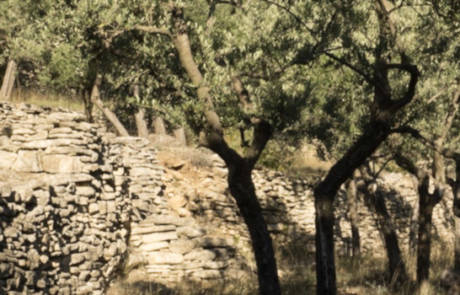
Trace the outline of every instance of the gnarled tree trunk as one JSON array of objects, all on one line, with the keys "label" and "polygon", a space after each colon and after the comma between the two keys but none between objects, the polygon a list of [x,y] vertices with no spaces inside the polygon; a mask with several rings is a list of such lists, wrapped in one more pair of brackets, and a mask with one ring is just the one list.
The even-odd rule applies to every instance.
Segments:
[{"label": "gnarled tree trunk", "polygon": [[200,134],[200,138],[203,144],[221,157],[224,161],[229,171],[228,180],[230,191],[238,206],[249,232],[256,262],[259,285],[259,293],[265,295],[280,295],[281,291],[272,243],[255,191],[251,175],[254,166],[272,135],[272,128],[266,121],[255,118],[253,137],[251,144],[245,151],[244,156],[240,156],[237,152],[229,147],[224,138],[223,131],[218,115],[214,110],[213,101],[202,75],[194,59],[188,37],[186,24],[183,18],[183,13],[181,9],[175,8],[173,14],[175,21],[175,33],[173,37],[173,42],[178,53],[181,64],[192,82],[197,88],[197,95],[199,100],[206,105],[205,117],[207,125]]},{"label": "gnarled tree trunk", "polygon": [[340,187],[348,178],[352,177],[354,171],[365,162],[368,157],[371,156],[381,143],[387,138],[390,133],[390,126],[382,122],[378,122],[374,121],[368,126],[363,134],[353,146],[349,150],[330,170],[326,177],[314,190],[316,216],[315,218],[316,234],[315,233],[316,242],[317,294],[336,295],[336,280],[334,254],[333,226],[334,224],[334,211],[333,204],[336,194]]},{"label": "gnarled tree trunk", "polygon": [[[316,258],[317,280],[317,295],[336,295],[336,281],[334,255],[333,227],[334,221],[333,202],[339,188],[346,180],[352,176],[354,171],[365,162],[368,157],[372,155],[379,146],[392,132],[393,119],[396,113],[407,105],[413,99],[419,75],[417,67],[409,64],[387,64],[382,60],[378,60],[375,66],[374,79],[367,78],[374,87],[374,100],[371,109],[371,121],[365,129],[362,135],[336,164],[332,166],[324,180],[320,182],[314,191],[316,215],[315,219],[316,231]],[[392,99],[392,90],[388,79],[389,70],[397,70],[406,72],[411,76],[405,95],[398,99]]]}]

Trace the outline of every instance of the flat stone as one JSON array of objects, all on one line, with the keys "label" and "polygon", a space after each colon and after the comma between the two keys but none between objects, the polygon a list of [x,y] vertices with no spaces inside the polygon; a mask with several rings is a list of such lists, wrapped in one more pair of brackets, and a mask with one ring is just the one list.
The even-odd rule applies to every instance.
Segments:
[{"label": "flat stone", "polygon": [[171,252],[183,254],[191,252],[196,246],[196,242],[192,240],[175,240],[177,241],[173,241],[169,244],[169,248]]},{"label": "flat stone", "polygon": [[195,272],[193,272],[191,276],[194,278],[201,279],[212,279],[219,278],[222,276],[220,271],[218,270],[213,270],[209,269],[207,270],[202,270]]},{"label": "flat stone", "polygon": [[10,169],[15,161],[16,161],[17,155],[16,153],[13,153],[0,150],[0,168],[3,169]]},{"label": "flat stone", "polygon": [[225,269],[228,265],[229,264],[225,261],[207,261],[203,263],[203,268],[206,269]]},{"label": "flat stone", "polygon": [[134,226],[131,231],[131,234],[133,235],[150,234],[148,233],[162,232],[175,231],[177,226],[173,225],[145,225],[143,224],[139,226]]},{"label": "flat stone", "polygon": [[55,173],[80,173],[84,172],[84,166],[78,158],[79,157],[74,157],[66,155],[43,155],[41,159],[42,164],[44,172]]},{"label": "flat stone", "polygon": [[142,167],[135,167],[130,170],[130,176],[140,176],[149,175],[149,176],[155,173],[156,172],[154,169]]},{"label": "flat stone", "polygon": [[151,264],[171,264],[171,265],[183,263],[184,259],[183,255],[177,253],[165,252],[157,252],[153,253],[149,253],[147,256],[150,265]]},{"label": "flat stone", "polygon": [[41,140],[35,140],[27,142],[23,144],[23,148],[28,149],[45,149],[52,145],[53,144],[53,140],[47,139],[43,139]]},{"label": "flat stone", "polygon": [[95,189],[93,187],[89,186],[77,186],[76,189],[76,194],[79,195],[88,197],[96,195],[95,194]]},{"label": "flat stone", "polygon": [[210,250],[202,249],[197,249],[185,255],[184,258],[185,260],[204,261],[211,261],[216,258],[216,253]]},{"label": "flat stone", "polygon": [[171,231],[169,232],[163,232],[147,234],[142,236],[143,243],[146,244],[162,241],[173,240],[177,240],[177,234],[175,231]]},{"label": "flat stone", "polygon": [[160,242],[155,242],[146,244],[142,244],[140,247],[141,250],[146,252],[155,251],[161,249],[167,248],[169,245],[169,243],[167,242],[162,241]]},{"label": "flat stone", "polygon": [[70,265],[76,265],[82,263],[85,259],[85,255],[80,253],[74,253],[76,254],[72,254],[71,257],[70,261]]},{"label": "flat stone", "polygon": [[206,233],[205,232],[203,229],[191,226],[180,226],[182,227],[178,227],[177,231],[178,235],[184,235],[189,238],[194,238],[202,236]]},{"label": "flat stone", "polygon": [[146,221],[146,222],[150,222],[154,224],[161,225],[182,225],[186,224],[191,220],[187,220],[183,218],[177,217],[179,216],[163,215],[151,215]]},{"label": "flat stone", "polygon": [[38,152],[34,151],[28,151],[23,150],[19,151],[16,159],[12,167],[13,170],[21,172],[38,172],[42,171],[42,166],[39,159],[39,155]]},{"label": "flat stone", "polygon": [[90,214],[94,214],[98,212],[99,212],[99,205],[96,203],[91,203],[90,205],[89,203],[88,211]]}]

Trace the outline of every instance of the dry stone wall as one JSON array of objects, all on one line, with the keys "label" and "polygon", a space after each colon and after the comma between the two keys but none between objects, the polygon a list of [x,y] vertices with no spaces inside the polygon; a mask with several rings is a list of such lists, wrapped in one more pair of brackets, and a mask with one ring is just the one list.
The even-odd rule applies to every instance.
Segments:
[{"label": "dry stone wall", "polygon": [[[138,221],[152,212],[155,199],[162,189],[161,170],[154,160],[155,154],[146,141],[138,138],[117,138],[107,133],[100,126],[86,123],[81,114],[24,105],[14,107],[1,103],[0,108],[0,215],[0,294],[103,294],[107,284],[113,277],[127,253],[130,223]],[[142,187],[149,186],[148,192]]]},{"label": "dry stone wall", "polygon": [[[246,228],[234,202],[227,189],[225,165],[218,157],[205,151],[184,152],[183,148],[168,147],[174,161],[160,161],[158,153],[149,140],[133,137],[116,137],[100,125],[86,123],[82,114],[25,105],[14,106],[0,102],[0,294],[103,294],[107,286],[121,268],[134,270],[143,278],[171,286],[184,280],[208,281],[246,277],[254,274],[255,265]],[[253,176],[267,223],[278,249],[289,251],[289,247],[296,243],[309,252],[314,252],[314,205],[311,181],[286,177],[278,172],[257,169]],[[385,196],[400,238],[400,244],[406,253],[413,252],[415,239],[417,214],[417,198],[411,178],[396,174],[387,174],[379,184]],[[382,240],[375,222],[375,216],[361,199],[358,213],[362,252],[384,256]],[[337,254],[350,255],[351,233],[346,196],[342,191],[337,199],[335,235]],[[435,234],[448,245],[452,243],[451,199],[447,198],[434,209]]]}]

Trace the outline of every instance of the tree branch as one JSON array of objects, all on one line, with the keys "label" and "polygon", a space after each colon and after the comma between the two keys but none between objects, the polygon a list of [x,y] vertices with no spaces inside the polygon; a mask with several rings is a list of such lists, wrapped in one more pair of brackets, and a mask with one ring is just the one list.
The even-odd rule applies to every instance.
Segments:
[{"label": "tree branch", "polygon": [[266,145],[272,136],[273,132],[273,128],[267,121],[263,120],[259,120],[255,125],[252,143],[245,153],[245,157],[251,167],[254,167]]},{"label": "tree branch", "polygon": [[420,170],[409,158],[405,156],[399,151],[395,151],[394,156],[394,160],[398,166],[415,176],[416,176],[418,180],[420,175]]},{"label": "tree branch", "polygon": [[369,83],[372,85],[374,85],[375,84],[372,78],[367,74],[363,71],[359,69],[355,66],[348,62],[343,59],[336,56],[335,55],[328,52],[324,52],[325,55],[343,65],[347,67],[361,76]]},{"label": "tree branch", "polygon": [[415,90],[420,74],[416,66],[408,64],[388,64],[387,67],[389,69],[397,69],[408,72],[411,75],[409,85],[405,94],[402,98],[393,102],[391,109],[394,111],[396,111],[408,104],[410,102],[411,102],[415,95]]}]

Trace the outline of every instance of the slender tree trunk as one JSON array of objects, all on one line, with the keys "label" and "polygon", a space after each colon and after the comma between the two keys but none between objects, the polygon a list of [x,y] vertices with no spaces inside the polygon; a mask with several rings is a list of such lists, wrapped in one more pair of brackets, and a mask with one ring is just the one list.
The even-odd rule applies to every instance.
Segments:
[{"label": "slender tree trunk", "polygon": [[270,236],[263,216],[261,207],[258,201],[251,175],[251,168],[247,167],[244,163],[237,163],[233,165],[229,165],[229,173],[228,180],[230,191],[236,201],[242,216],[248,228],[251,239],[257,267],[260,294],[281,294],[280,286],[277,271],[277,267],[272,244],[272,240]]},{"label": "slender tree trunk", "polygon": [[162,118],[160,117],[156,117],[153,123],[154,131],[154,133],[160,135],[166,135],[166,130],[164,122]]},{"label": "slender tree trunk", "polygon": [[358,196],[358,192],[356,187],[356,183],[354,179],[351,179],[347,186],[347,196],[349,211],[349,217],[351,225],[352,237],[351,236],[352,255],[353,259],[360,258],[360,237],[358,225],[359,221],[358,202],[359,204]]},{"label": "slender tree trunk", "polygon": [[137,127],[138,136],[141,137],[147,138],[149,134],[146,121],[145,120],[145,109],[141,107],[140,107],[135,115],[136,129]]},{"label": "slender tree trunk", "polygon": [[417,253],[417,284],[420,285],[424,280],[428,280],[429,276],[430,263],[431,245],[432,216],[434,207],[431,203],[428,198],[429,196],[424,195],[419,197],[419,211],[418,230]]},{"label": "slender tree trunk", "polygon": [[97,74],[93,87],[91,94],[91,102],[95,105],[103,112],[105,116],[112,124],[120,136],[129,136],[129,134],[123,125],[118,119],[116,115],[106,107],[104,105],[101,99],[100,98],[99,92],[99,88],[101,81],[101,77]]},{"label": "slender tree trunk", "polygon": [[384,238],[384,243],[387,254],[388,262],[388,268],[390,279],[390,284],[397,288],[399,284],[408,280],[406,268],[402,256],[398,241],[398,237],[385,204],[383,193],[378,190],[374,193],[369,192],[367,200],[371,208],[376,214],[378,227]]},{"label": "slender tree trunk", "polygon": [[455,225],[455,239],[454,252],[455,250],[454,257],[454,271],[458,273],[460,273],[460,216],[455,215],[454,217]]},{"label": "slender tree trunk", "polygon": [[94,122],[93,111],[93,104],[91,100],[91,94],[86,91],[85,91],[82,96],[82,98],[84,106],[85,115],[88,121],[88,122],[92,123]]},{"label": "slender tree trunk", "polygon": [[181,128],[175,129],[174,132],[174,136],[179,143],[184,146],[188,145],[187,144],[187,142],[184,129],[182,126]]},{"label": "slender tree trunk", "polygon": [[4,75],[2,85],[0,91],[0,99],[9,100],[11,97],[12,92],[14,85],[16,75],[16,71],[17,67],[16,62],[13,60],[9,60],[6,71]]},{"label": "slender tree trunk", "polygon": [[428,174],[418,173],[419,212],[418,229],[417,252],[417,283],[420,287],[423,282],[429,278],[432,231],[432,216],[434,207],[442,200],[443,192],[437,183],[433,193],[429,192],[429,178]]},{"label": "slender tree trunk", "polygon": [[455,230],[454,263],[454,270],[458,273],[460,273],[460,158],[455,159],[456,165],[456,178],[452,185],[453,194],[454,198],[453,203],[453,210],[455,225]]},{"label": "slender tree trunk", "polygon": [[335,260],[334,241],[333,237],[334,213],[333,203],[335,195],[323,195],[315,198],[315,208],[316,212],[315,221],[316,233],[315,237],[316,245],[316,257],[317,279],[317,294],[327,294],[336,295],[336,283]]},{"label": "slender tree trunk", "polygon": [[[147,138],[149,134],[146,121],[145,120],[145,109],[141,107],[139,107],[137,113],[134,115],[135,119],[136,126],[137,132],[139,137]],[[133,87],[133,96],[139,101],[140,99],[139,86],[140,85],[136,84]]]}]

